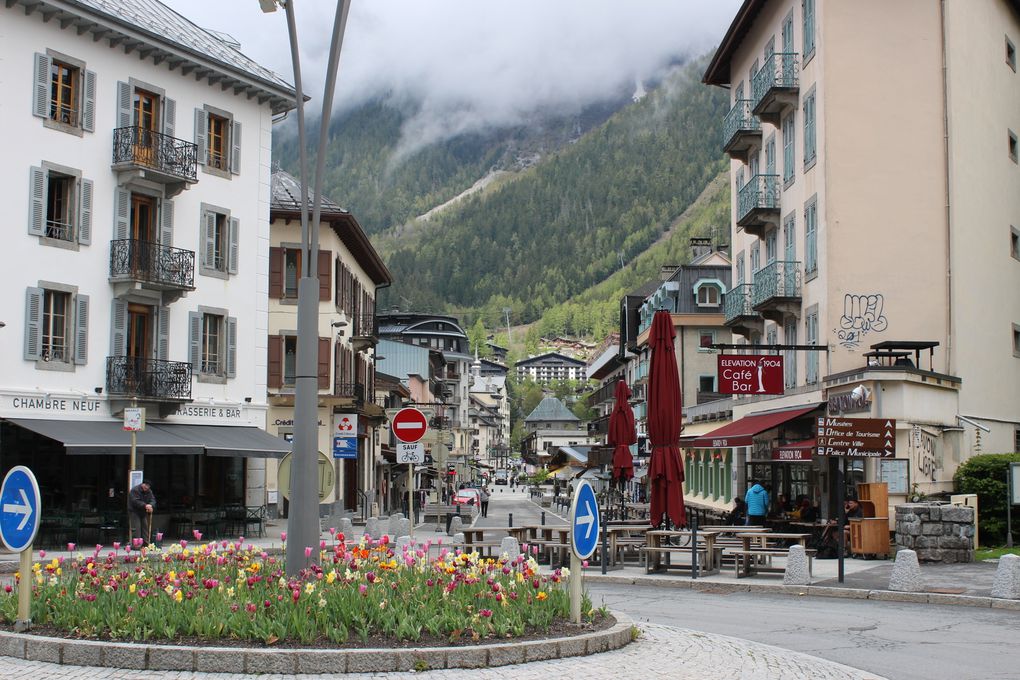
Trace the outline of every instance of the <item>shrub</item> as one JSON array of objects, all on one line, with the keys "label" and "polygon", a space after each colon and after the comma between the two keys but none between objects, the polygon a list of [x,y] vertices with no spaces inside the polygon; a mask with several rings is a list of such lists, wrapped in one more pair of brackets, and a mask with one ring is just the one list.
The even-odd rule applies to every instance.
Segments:
[{"label": "shrub", "polygon": [[[1007,513],[1007,481],[1010,462],[1020,462],[1020,452],[1007,454],[986,454],[974,456],[961,465],[954,476],[955,487],[958,493],[973,493],[978,495],[979,511],[979,533],[983,544],[987,545],[1002,544],[1006,535]],[[1020,536],[1020,531],[1013,527],[1014,538]]]}]

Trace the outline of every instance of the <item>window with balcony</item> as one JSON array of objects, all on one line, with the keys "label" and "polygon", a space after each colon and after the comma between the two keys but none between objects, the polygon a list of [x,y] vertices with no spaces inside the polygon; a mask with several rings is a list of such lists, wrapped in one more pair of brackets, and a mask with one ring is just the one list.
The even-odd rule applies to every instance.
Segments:
[{"label": "window with balcony", "polygon": [[817,275],[818,267],[817,240],[817,199],[813,196],[805,206],[805,273],[812,277]]},{"label": "window with balcony", "polygon": [[817,159],[816,136],[816,100],[815,89],[813,86],[805,97],[803,102],[804,120],[804,168],[805,172],[813,166]]},{"label": "window with balcony", "polygon": [[37,287],[29,287],[26,294],[26,319],[24,353],[24,359],[37,362],[37,368],[58,369],[72,365],[84,365],[87,358],[89,296],[78,294],[75,287],[58,284],[42,283]]},{"label": "window with balcony", "polygon": [[195,144],[197,148],[198,160],[206,171],[229,179],[234,174],[240,174],[240,152],[241,124],[234,119],[231,113],[207,105],[202,108],[195,109]]},{"label": "window with balcony", "polygon": [[94,72],[86,70],[83,61],[49,50],[45,53],[35,53],[34,58],[34,79],[33,114],[43,119],[47,127],[79,135],[84,131],[94,131],[96,76]]},{"label": "window with balcony", "polygon": [[46,163],[41,166],[30,168],[31,207],[29,213],[28,233],[42,238],[41,242],[48,245],[69,244],[73,243],[86,245],[90,243],[93,185],[91,181],[81,179],[79,171]]},{"label": "window with balcony", "polygon": [[761,269],[760,254],[760,247],[757,241],[751,246],[750,257],[750,268],[752,279],[755,273]]},{"label": "window with balcony", "polygon": [[202,232],[201,237],[202,248],[200,264],[200,273],[209,276],[224,278],[237,273],[239,240],[239,219],[231,217],[228,210],[203,204],[201,211]]},{"label": "window with balcony", "polygon": [[220,383],[236,375],[237,318],[228,316],[226,310],[221,309],[200,307],[198,311],[189,313],[190,340],[190,357],[193,369],[200,382],[213,382]]}]

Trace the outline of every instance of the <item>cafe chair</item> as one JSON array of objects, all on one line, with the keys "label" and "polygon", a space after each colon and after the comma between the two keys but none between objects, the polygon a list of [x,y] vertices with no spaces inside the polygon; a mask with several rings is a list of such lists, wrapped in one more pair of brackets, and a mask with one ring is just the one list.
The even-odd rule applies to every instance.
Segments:
[{"label": "cafe chair", "polygon": [[246,507],[245,530],[246,536],[251,534],[250,528],[254,526],[258,537],[264,537],[265,530],[266,506],[260,506]]}]

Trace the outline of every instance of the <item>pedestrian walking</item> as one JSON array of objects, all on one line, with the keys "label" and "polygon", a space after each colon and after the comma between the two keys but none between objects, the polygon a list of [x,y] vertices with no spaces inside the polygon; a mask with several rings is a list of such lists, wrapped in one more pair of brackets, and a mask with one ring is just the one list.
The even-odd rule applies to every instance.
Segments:
[{"label": "pedestrian walking", "polygon": [[481,490],[481,511],[482,517],[487,517],[488,508],[489,504],[489,500],[491,495],[487,486],[483,486]]},{"label": "pedestrian walking", "polygon": [[768,512],[769,502],[769,494],[756,480],[745,494],[745,500],[748,526],[764,526],[766,516]]},{"label": "pedestrian walking", "polygon": [[140,538],[151,543],[152,514],[155,508],[156,500],[151,488],[151,482],[145,479],[142,483],[130,489],[129,494],[129,514],[131,538]]}]

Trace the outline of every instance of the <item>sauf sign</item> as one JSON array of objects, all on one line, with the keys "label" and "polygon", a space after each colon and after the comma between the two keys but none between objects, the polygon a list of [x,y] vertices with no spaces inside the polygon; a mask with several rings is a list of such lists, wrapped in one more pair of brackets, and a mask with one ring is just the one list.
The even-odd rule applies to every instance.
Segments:
[{"label": "sauf sign", "polygon": [[717,359],[719,392],[723,394],[784,394],[784,370],[783,357],[778,355],[719,355]]}]

